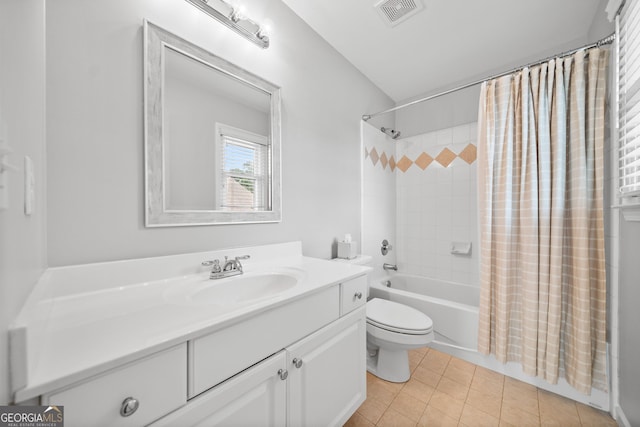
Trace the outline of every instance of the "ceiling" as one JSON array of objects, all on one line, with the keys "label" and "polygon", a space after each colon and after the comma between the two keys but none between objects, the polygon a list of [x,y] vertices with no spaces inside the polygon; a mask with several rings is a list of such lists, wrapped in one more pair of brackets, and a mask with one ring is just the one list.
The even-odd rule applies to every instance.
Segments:
[{"label": "ceiling", "polygon": [[385,23],[373,6],[380,0],[283,0],[288,6],[368,78],[396,102],[431,93],[485,77],[585,44],[588,40],[588,33],[596,14],[605,15],[601,0],[414,0],[422,2],[424,9],[402,22],[392,27]]}]

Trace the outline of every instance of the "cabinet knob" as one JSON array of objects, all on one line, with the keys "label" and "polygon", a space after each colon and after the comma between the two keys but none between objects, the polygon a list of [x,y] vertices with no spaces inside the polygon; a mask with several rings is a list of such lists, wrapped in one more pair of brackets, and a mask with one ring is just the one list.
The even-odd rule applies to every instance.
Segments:
[{"label": "cabinet knob", "polygon": [[293,365],[297,368],[302,368],[300,367],[304,364],[303,363],[302,359],[294,358],[292,361]]},{"label": "cabinet knob", "polygon": [[128,417],[136,412],[139,406],[139,401],[136,399],[132,397],[127,397],[122,403],[120,410],[120,415],[124,417]]},{"label": "cabinet knob", "polygon": [[279,369],[278,372],[279,378],[282,380],[286,380],[288,376],[288,371],[283,369]]},{"label": "cabinet knob", "polygon": [[356,292],[354,295],[354,299],[361,299],[363,295],[362,294],[361,292]]}]

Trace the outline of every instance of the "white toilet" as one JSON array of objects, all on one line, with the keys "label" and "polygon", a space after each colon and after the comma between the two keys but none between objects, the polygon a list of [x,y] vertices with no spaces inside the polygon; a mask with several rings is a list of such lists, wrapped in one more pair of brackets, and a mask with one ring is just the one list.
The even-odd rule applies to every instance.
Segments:
[{"label": "white toilet", "polygon": [[407,382],[410,377],[408,350],[424,347],[434,339],[433,322],[427,315],[411,307],[384,299],[374,298],[367,302],[366,310],[367,314],[367,348],[368,352],[367,367],[368,371],[380,378],[392,382]]},{"label": "white toilet", "polygon": [[[427,315],[414,308],[399,303],[377,298],[373,298],[366,303],[367,320],[367,370],[378,377],[387,381],[400,383],[408,381],[410,377],[408,350],[424,347],[434,339],[433,322]],[[354,259],[335,259],[339,261],[371,266],[372,260],[371,256],[361,255]]]}]

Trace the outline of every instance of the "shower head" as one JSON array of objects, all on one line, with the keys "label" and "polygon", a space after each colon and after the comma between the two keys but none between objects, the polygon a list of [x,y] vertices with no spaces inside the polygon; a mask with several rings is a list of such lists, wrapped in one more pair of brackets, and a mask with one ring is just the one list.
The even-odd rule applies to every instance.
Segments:
[{"label": "shower head", "polygon": [[384,133],[393,139],[397,139],[401,134],[401,132],[397,131],[396,130],[383,127],[379,129]]}]

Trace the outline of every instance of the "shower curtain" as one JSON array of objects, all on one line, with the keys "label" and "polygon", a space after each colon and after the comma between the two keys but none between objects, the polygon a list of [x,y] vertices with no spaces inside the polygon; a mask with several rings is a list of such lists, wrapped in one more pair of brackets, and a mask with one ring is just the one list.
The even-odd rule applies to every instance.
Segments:
[{"label": "shower curtain", "polygon": [[501,362],[518,361],[526,374],[543,378],[554,385],[560,376],[579,391],[589,395],[592,387],[606,390],[606,294],[603,213],[603,151],[605,128],[605,99],[608,50],[593,48],[483,83],[481,91],[478,127],[478,188],[481,243],[479,352],[493,354]]}]

